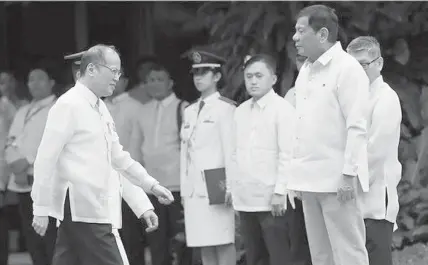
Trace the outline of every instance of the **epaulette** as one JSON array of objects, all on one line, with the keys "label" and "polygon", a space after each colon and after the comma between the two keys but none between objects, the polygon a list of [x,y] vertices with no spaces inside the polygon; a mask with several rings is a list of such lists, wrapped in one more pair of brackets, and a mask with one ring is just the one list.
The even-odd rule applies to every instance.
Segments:
[{"label": "epaulette", "polygon": [[234,101],[226,97],[222,96],[220,96],[219,99],[223,101],[232,105],[237,106],[237,102]]}]

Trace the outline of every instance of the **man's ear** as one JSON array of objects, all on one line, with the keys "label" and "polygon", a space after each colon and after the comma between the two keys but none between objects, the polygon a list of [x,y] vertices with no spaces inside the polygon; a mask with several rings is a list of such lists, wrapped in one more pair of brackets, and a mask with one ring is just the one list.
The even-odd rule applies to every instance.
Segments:
[{"label": "man's ear", "polygon": [[217,82],[221,79],[222,75],[220,72],[217,72],[214,77],[214,80]]},{"label": "man's ear", "polygon": [[327,42],[328,40],[329,34],[329,30],[326,28],[325,27],[321,28],[318,32],[318,33],[320,37],[320,42],[323,43]]},{"label": "man's ear", "polygon": [[275,85],[278,79],[277,75],[273,75],[273,79],[272,77],[273,84],[271,85]]},{"label": "man's ear", "polygon": [[170,79],[169,86],[169,88],[171,91],[174,85],[174,80]]}]

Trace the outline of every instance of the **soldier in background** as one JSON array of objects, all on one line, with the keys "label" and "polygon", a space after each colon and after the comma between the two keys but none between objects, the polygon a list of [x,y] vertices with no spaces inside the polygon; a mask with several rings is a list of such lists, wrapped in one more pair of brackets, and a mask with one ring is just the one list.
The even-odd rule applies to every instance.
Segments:
[{"label": "soldier in background", "polygon": [[84,52],[84,51],[81,52],[64,56],[64,59],[67,60],[71,61],[71,71],[73,78],[74,82],[75,82],[79,79],[80,75],[80,70],[81,58]]}]

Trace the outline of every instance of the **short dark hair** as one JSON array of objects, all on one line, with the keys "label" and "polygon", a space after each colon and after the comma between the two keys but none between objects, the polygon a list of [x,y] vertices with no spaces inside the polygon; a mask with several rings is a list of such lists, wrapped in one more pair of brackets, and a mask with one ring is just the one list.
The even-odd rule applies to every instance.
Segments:
[{"label": "short dark hair", "polygon": [[150,63],[148,66],[146,78],[147,78],[150,73],[154,71],[159,72],[161,71],[166,73],[170,79],[171,77],[172,79],[171,74],[167,67],[159,63],[153,62],[154,63]]},{"label": "short dark hair", "polygon": [[9,75],[12,78],[16,80],[18,79],[16,74],[15,71],[14,71],[10,69],[0,69],[0,74],[4,73],[5,74]]},{"label": "short dark hair", "polygon": [[261,62],[265,64],[268,68],[270,70],[275,74],[277,69],[277,64],[276,59],[272,56],[268,54],[257,54],[253,56],[244,63],[244,69],[245,69],[253,64],[257,62]]},{"label": "short dark hair", "polygon": [[337,41],[339,28],[338,23],[338,18],[336,14],[334,9],[331,8],[324,5],[312,5],[302,9],[297,15],[297,19],[303,17],[307,17],[309,26],[316,32],[325,27],[329,32],[328,41],[332,43]]},{"label": "short dark hair", "polygon": [[59,77],[58,68],[58,63],[53,60],[54,59],[47,58],[43,58],[34,64],[31,68],[29,72],[30,73],[35,70],[40,70],[46,73],[49,78],[50,79],[56,81],[54,82],[58,82]]},{"label": "short dark hair", "polygon": [[118,50],[114,46],[110,45],[100,44],[98,44],[90,48],[82,55],[80,67],[80,72],[82,76],[86,73],[86,69],[87,67],[90,63],[97,64],[104,64],[106,63],[105,56],[107,50],[111,50],[113,51],[120,56],[120,54]]}]

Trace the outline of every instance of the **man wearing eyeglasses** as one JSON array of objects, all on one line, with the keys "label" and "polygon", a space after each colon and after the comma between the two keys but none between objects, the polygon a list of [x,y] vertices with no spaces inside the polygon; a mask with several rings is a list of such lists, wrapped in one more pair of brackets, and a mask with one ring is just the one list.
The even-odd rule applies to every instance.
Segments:
[{"label": "man wearing eyeglasses", "polygon": [[370,81],[369,117],[368,122],[368,152],[369,174],[369,192],[362,195],[364,219],[366,227],[366,246],[369,256],[370,265],[392,265],[392,255],[391,251],[392,235],[399,208],[397,186],[401,178],[401,171],[402,167],[398,159],[398,149],[402,116],[400,103],[398,95],[388,84],[384,82],[381,73],[383,62],[379,43],[373,36],[363,36],[355,39],[348,45],[347,50],[363,67]]},{"label": "man wearing eyeglasses", "polygon": [[34,212],[33,226],[36,232],[42,236],[46,233],[49,215],[61,221],[58,231],[57,244],[68,246],[75,258],[83,265],[101,264],[106,265],[124,265],[112,229],[110,207],[110,191],[113,169],[117,171],[134,184],[147,191],[151,191],[161,203],[170,203],[174,200],[171,192],[162,186],[137,162],[132,159],[119,142],[114,122],[105,104],[100,98],[112,95],[121,74],[121,61],[118,53],[113,46],[97,45],[83,53],[80,68],[80,77],[75,86],[61,96],[50,110],[43,136],[34,165],[34,181],[32,193]]}]

